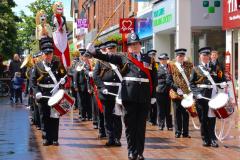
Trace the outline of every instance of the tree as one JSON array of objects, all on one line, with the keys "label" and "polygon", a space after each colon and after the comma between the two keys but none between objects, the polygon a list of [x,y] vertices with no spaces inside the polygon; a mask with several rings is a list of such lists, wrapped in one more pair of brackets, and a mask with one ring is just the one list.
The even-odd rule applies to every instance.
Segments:
[{"label": "tree", "polygon": [[32,13],[32,15],[26,16],[23,11],[21,12],[20,17],[22,20],[22,21],[18,23],[18,34],[17,32],[18,38],[18,44],[20,44],[23,49],[26,50],[26,49],[34,53],[35,52],[37,52],[39,48],[38,46],[38,42],[39,41],[35,40],[35,27],[36,29],[35,19],[36,13],[41,10],[43,10],[45,11],[47,15],[48,23],[51,23],[52,15],[52,6],[54,2],[53,2],[50,0],[36,0],[36,1],[27,6]]},{"label": "tree", "polygon": [[0,52],[4,57],[8,57],[9,58],[17,49],[17,45],[16,41],[17,33],[16,22],[19,21],[18,17],[13,14],[12,8],[16,6],[15,2],[12,0],[1,0],[0,7]]}]

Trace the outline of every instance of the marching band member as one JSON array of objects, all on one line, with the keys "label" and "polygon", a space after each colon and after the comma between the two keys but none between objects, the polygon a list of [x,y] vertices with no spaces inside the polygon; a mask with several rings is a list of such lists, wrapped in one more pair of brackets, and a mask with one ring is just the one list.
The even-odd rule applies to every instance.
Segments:
[{"label": "marching band member", "polygon": [[71,66],[68,71],[69,71],[68,74],[71,78],[71,91],[72,95],[75,99],[74,109],[78,109],[79,100],[77,94],[77,93],[74,87],[74,81],[73,76],[77,66],[79,64],[79,60],[80,52],[78,51],[74,51],[72,55],[73,57],[72,63]]},{"label": "marching band member", "polygon": [[171,106],[171,100],[169,96],[169,93],[170,87],[166,82],[167,75],[169,72],[169,66],[168,62],[169,58],[167,53],[161,53],[158,58],[160,62],[160,63],[158,66],[157,74],[158,82],[156,89],[156,93],[157,101],[158,112],[159,128],[161,130],[163,130],[165,126],[165,121],[166,123],[168,131],[169,130],[174,130],[172,129],[173,125],[172,123]]},{"label": "marching band member", "polygon": [[[121,139],[122,129],[122,124],[121,117],[114,114],[113,113],[116,101],[115,102],[116,97],[112,95],[109,95],[108,92],[113,93],[117,95],[120,84],[120,80],[116,72],[112,68],[112,64],[110,64],[106,62],[98,61],[93,72],[93,75],[94,81],[98,88],[98,94],[101,101],[103,105],[104,111],[104,116],[105,128],[107,132],[108,137],[108,141],[106,142],[106,146],[121,146],[120,137]],[[107,54],[111,55],[117,52],[117,43],[113,41],[107,41],[109,42],[105,42]]]},{"label": "marching band member", "polygon": [[190,92],[189,80],[191,72],[193,65],[192,63],[184,60],[187,50],[183,48],[181,48],[175,50],[176,58],[176,62],[174,63],[170,63],[170,72],[167,77],[167,84],[173,89],[172,92],[177,95],[176,98],[170,93],[170,95],[173,101],[175,120],[175,137],[179,139],[182,134],[183,138],[191,138],[189,135],[189,115],[185,108],[181,105],[181,100],[184,94],[189,94]]},{"label": "marching band member", "polygon": [[[149,113],[149,120],[150,124],[154,126],[157,125],[157,103],[153,103],[155,104],[151,104],[150,110]],[[155,50],[149,50],[146,54],[152,59],[152,63],[154,63],[156,68],[157,71],[157,63],[155,62],[155,58],[157,51]]]},{"label": "marching band member", "polygon": [[51,43],[43,43],[42,42],[41,47],[43,53],[43,57],[42,55],[43,60],[39,62],[35,65],[33,70],[31,79],[32,87],[34,91],[38,105],[40,113],[40,118],[42,130],[43,145],[45,146],[53,144],[54,145],[59,145],[58,141],[59,123],[59,118],[53,117],[51,115],[52,108],[48,105],[48,99],[42,97],[42,95],[45,96],[50,96],[52,95],[51,91],[55,86],[60,79],[62,83],[63,82],[65,82],[61,79],[66,73],[66,71],[57,57],[53,57],[53,47]]},{"label": "marching band member", "polygon": [[199,52],[200,62],[198,66],[194,67],[191,77],[190,82],[193,93],[196,99],[197,109],[198,114],[201,124],[201,134],[203,142],[203,146],[207,147],[210,146],[214,147],[218,147],[218,145],[216,141],[215,132],[214,133],[215,127],[216,119],[212,109],[210,109],[208,104],[208,100],[201,98],[203,97],[210,98],[216,95],[217,91],[217,87],[213,83],[218,83],[224,81],[224,77],[221,70],[217,70],[215,69],[219,67],[215,67],[210,61],[210,57],[209,55],[211,51],[211,47],[206,47],[199,49]]},{"label": "marching band member", "polygon": [[86,62],[86,58],[82,56],[84,55],[86,50],[85,49],[81,49],[80,52],[81,53],[80,62],[76,68],[76,69],[73,76],[74,81],[74,85],[75,91],[77,91],[79,95],[80,102],[79,113],[79,117],[80,121],[91,120],[92,116],[91,109],[91,104],[90,97],[88,91],[88,78],[85,72],[85,70],[89,68],[89,67]]},{"label": "marching band member", "polygon": [[96,58],[105,61],[109,62],[113,64],[119,65],[122,70],[122,66],[127,66],[122,74],[123,80],[121,84],[122,86],[120,94],[120,98],[122,99],[122,103],[124,110],[124,121],[126,128],[126,135],[128,146],[128,159],[133,160],[137,159],[142,160],[144,159],[143,155],[145,138],[146,123],[148,112],[150,105],[156,102],[155,93],[155,84],[156,72],[155,67],[150,68],[148,67],[151,62],[151,58],[141,53],[141,43],[139,38],[136,33],[129,34],[127,39],[128,51],[127,55],[106,54],[102,54],[95,50],[91,43],[87,47],[88,52]]}]

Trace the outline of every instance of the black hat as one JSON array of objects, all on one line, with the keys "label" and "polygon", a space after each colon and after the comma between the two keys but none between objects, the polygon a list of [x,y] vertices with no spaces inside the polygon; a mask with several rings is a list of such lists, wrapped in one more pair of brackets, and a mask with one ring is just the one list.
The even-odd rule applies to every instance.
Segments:
[{"label": "black hat", "polygon": [[53,42],[52,38],[46,37],[47,38],[42,38],[40,41],[40,47],[45,44],[49,44],[53,45]]},{"label": "black hat", "polygon": [[140,41],[139,36],[135,33],[134,32],[129,34],[128,33],[127,41],[127,45],[134,43],[135,43],[139,42],[140,44]]},{"label": "black hat", "polygon": [[158,57],[158,59],[162,60],[166,60],[169,59],[168,54],[166,53],[161,53]]},{"label": "black hat", "polygon": [[42,51],[40,51],[32,55],[33,58],[36,58],[42,55],[43,54]]},{"label": "black hat", "polygon": [[117,46],[117,42],[115,41],[109,41],[105,42],[106,49],[107,48],[112,48]]},{"label": "black hat", "polygon": [[106,48],[106,47],[105,43],[101,43],[101,45],[100,43],[98,47],[100,48],[98,49],[102,49]]},{"label": "black hat", "polygon": [[80,54],[83,55],[85,54],[86,50],[87,49],[79,49]]},{"label": "black hat", "polygon": [[155,50],[150,50],[147,52],[148,56],[151,56],[156,55],[157,51]]},{"label": "black hat", "polygon": [[175,49],[175,52],[176,56],[180,54],[183,55],[185,55],[187,51],[187,49],[183,48],[178,48],[180,49]]},{"label": "black hat", "polygon": [[198,50],[199,54],[203,54],[208,55],[211,53],[211,47],[205,47],[201,48]]},{"label": "black hat", "polygon": [[50,44],[50,43],[46,43],[41,46],[41,50],[43,54],[53,53],[53,45]]}]

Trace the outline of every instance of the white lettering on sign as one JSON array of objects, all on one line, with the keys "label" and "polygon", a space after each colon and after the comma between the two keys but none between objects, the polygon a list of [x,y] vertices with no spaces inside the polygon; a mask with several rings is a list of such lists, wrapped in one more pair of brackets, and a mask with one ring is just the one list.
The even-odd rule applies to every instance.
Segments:
[{"label": "white lettering on sign", "polygon": [[228,0],[228,13],[236,12],[238,9],[238,4],[237,0]]}]

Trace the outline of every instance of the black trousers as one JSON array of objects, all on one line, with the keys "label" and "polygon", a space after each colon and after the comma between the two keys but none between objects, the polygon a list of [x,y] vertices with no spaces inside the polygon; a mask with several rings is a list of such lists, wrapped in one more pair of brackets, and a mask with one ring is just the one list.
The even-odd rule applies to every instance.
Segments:
[{"label": "black trousers", "polygon": [[99,109],[98,111],[98,117],[99,117],[98,121],[99,135],[106,135],[106,133],[104,123],[104,115]]},{"label": "black trousers", "polygon": [[216,140],[215,132],[216,118],[214,117],[208,117],[208,112],[209,108],[208,103],[210,101],[202,99],[201,100],[197,100],[197,110],[199,118],[201,125],[201,135],[202,139],[208,141],[212,140]]},{"label": "black trousers", "polygon": [[37,104],[36,104],[34,100],[32,101],[33,111],[33,119],[34,123],[37,127],[41,128],[40,117],[39,108]]},{"label": "black trousers", "polygon": [[174,100],[173,103],[174,110],[175,122],[175,134],[181,134],[185,136],[187,136],[189,133],[189,115],[187,111],[181,104],[181,100]]},{"label": "black trousers", "polygon": [[145,103],[129,102],[123,101],[124,111],[124,121],[126,129],[125,131],[126,135],[127,142],[128,146],[128,154],[139,155],[143,154],[144,148],[145,139],[146,123],[147,118],[150,105],[150,101],[149,103]]},{"label": "black trousers", "polygon": [[94,94],[91,94],[92,108],[92,115],[93,125],[97,125],[98,127],[98,108],[95,96]]},{"label": "black trousers", "polygon": [[90,96],[87,90],[85,91],[79,91],[80,100],[81,104],[79,109],[79,113],[81,118],[86,118],[91,119],[92,117],[92,109]]},{"label": "black trousers", "polygon": [[78,105],[79,101],[78,92],[74,90],[76,89],[73,87],[71,87],[71,96],[75,98],[75,105],[74,103],[75,108],[79,108]]},{"label": "black trousers", "polygon": [[38,105],[40,114],[40,118],[42,134],[42,138],[45,139],[50,142],[54,141],[58,141],[59,125],[59,118],[51,118],[50,115],[50,106],[48,106],[48,100],[44,99],[40,99]]},{"label": "black trousers", "polygon": [[154,124],[157,124],[157,105],[155,102],[153,105],[152,103],[150,108],[149,115],[149,121]]},{"label": "black trousers", "polygon": [[111,100],[103,100],[100,102],[102,102],[104,110],[104,115],[105,129],[107,133],[109,141],[114,141],[114,139],[116,139],[120,140],[122,133],[122,125],[121,116],[116,116],[118,115],[113,114],[113,112],[115,105],[115,101]]},{"label": "black trousers", "polygon": [[172,115],[170,114],[171,112],[171,100],[169,96],[169,95],[165,94],[167,95],[162,94],[158,94],[157,97],[157,101],[158,117],[158,124],[160,128],[164,128],[165,126],[165,122],[167,127],[167,128],[171,128],[173,127],[172,120]]},{"label": "black trousers", "polygon": [[14,96],[15,102],[18,102],[18,98],[22,104],[23,101],[22,96],[22,89],[20,88],[16,89],[14,89]]}]

